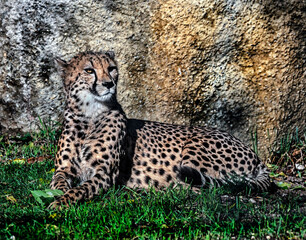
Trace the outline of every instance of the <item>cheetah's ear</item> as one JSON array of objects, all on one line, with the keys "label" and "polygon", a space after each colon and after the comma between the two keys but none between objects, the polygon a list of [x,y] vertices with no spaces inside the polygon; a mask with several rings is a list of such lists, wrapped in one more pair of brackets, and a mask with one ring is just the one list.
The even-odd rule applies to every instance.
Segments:
[{"label": "cheetah's ear", "polygon": [[54,61],[56,66],[59,73],[63,76],[65,72],[66,67],[67,69],[68,63],[66,61],[59,58],[55,58]]},{"label": "cheetah's ear", "polygon": [[112,59],[113,61],[115,57],[115,52],[113,51],[106,51],[105,54],[106,55]]}]

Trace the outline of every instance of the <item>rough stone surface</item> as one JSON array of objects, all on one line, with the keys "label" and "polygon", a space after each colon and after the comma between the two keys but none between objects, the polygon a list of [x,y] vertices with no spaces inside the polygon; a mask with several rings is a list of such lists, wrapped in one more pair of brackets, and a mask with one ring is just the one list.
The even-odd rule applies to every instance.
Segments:
[{"label": "rough stone surface", "polygon": [[262,154],[267,151],[266,146],[278,136],[275,128],[285,133],[296,127],[305,130],[306,103],[305,78],[305,47],[306,5],[304,1],[294,0],[273,1],[211,0],[170,0],[166,1],[148,0],[133,1],[125,0],[86,1],[82,0],[0,0],[0,132],[5,133],[15,133],[33,130],[38,126],[38,116],[44,119],[60,120],[63,109],[64,98],[61,80],[57,74],[53,61],[54,57],[59,56],[67,60],[80,51],[91,50],[115,50],[120,68],[119,100],[130,117],[184,124],[201,125],[205,124],[226,130],[250,144],[251,133],[256,127]]}]

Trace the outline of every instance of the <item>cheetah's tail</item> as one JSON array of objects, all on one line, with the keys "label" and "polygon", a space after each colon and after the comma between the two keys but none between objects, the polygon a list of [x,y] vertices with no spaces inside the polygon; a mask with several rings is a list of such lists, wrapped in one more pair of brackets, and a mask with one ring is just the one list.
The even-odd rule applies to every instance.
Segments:
[{"label": "cheetah's tail", "polygon": [[246,187],[250,189],[253,192],[267,192],[274,191],[275,185],[270,181],[269,172],[267,168],[262,164],[258,164],[256,171],[251,174],[241,176],[235,175],[230,175],[229,177],[221,179],[221,182],[226,185],[227,185],[231,188],[232,187],[237,191],[243,191],[247,188]]},{"label": "cheetah's tail", "polygon": [[239,192],[244,191],[248,188],[253,192],[262,192],[273,191],[275,187],[270,181],[269,172],[263,164],[259,164],[256,172],[255,172],[250,175],[245,176],[241,176],[236,174],[232,174],[229,176],[224,176],[218,179],[205,175],[207,174],[201,173],[196,169],[185,166],[180,168],[178,177],[181,180],[192,185],[193,186],[198,188],[205,187],[203,188],[216,186],[218,187],[223,186],[227,187],[235,192]]},{"label": "cheetah's tail", "polygon": [[256,191],[263,192],[270,191],[272,186],[272,183],[271,183],[268,169],[262,164],[260,164],[257,169],[257,171],[253,176],[249,177],[248,181],[248,185],[251,189]]}]

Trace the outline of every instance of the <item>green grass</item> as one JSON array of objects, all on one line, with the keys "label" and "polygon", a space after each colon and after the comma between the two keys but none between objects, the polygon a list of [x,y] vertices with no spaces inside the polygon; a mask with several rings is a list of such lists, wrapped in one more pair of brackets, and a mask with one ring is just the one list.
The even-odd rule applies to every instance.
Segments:
[{"label": "green grass", "polygon": [[57,150],[57,142],[60,135],[60,127],[59,123],[51,121],[44,122],[39,118],[41,124],[39,131],[25,134],[21,136],[8,137],[4,135],[2,137],[0,134],[0,159],[4,160],[25,159],[41,157],[54,156]]},{"label": "green grass", "polygon": [[258,141],[257,132],[257,128],[255,127],[251,132],[252,148],[254,152],[258,155]]},{"label": "green grass", "polygon": [[[34,133],[21,137],[10,138],[4,137],[0,138],[0,159],[5,160],[0,162],[0,239],[170,239],[266,239],[268,235],[273,239],[302,239],[306,236],[305,229],[306,211],[305,198],[293,191],[276,193],[257,196],[245,196],[233,195],[224,189],[203,190],[200,194],[195,194],[189,189],[176,188],[158,192],[153,190],[136,192],[126,188],[117,189],[113,188],[90,201],[77,204],[61,211],[50,210],[38,203],[32,195],[30,191],[47,189],[53,173],[53,160],[46,160],[28,164],[27,158],[46,156],[53,158],[56,151],[56,142],[59,135],[57,124],[49,127],[42,123],[42,127],[39,133]],[[291,156],[294,151],[299,150],[304,151],[305,144],[303,138],[295,138],[282,156],[286,153]],[[19,161],[15,159],[26,159]]]},{"label": "green grass", "polygon": [[58,238],[67,239],[74,239],[141,238],[179,238],[194,239],[199,238],[210,239],[219,237],[223,239],[234,237],[259,238],[269,236],[286,238],[293,235],[301,238],[305,231],[305,210],[301,209],[301,204],[299,198],[285,199],[260,196],[260,201],[253,203],[241,196],[230,196],[228,200],[224,200],[224,190],[205,190],[199,195],[194,193],[187,189],[169,189],[159,192],[153,190],[138,192],[124,188],[120,189],[112,189],[89,202],[85,202],[59,212],[47,209],[40,206],[31,195],[31,191],[48,188],[48,184],[51,179],[53,165],[51,160],[39,163],[31,164],[0,164],[0,171],[0,235],[5,238],[28,239],[34,238],[54,239]]},{"label": "green grass", "polygon": [[292,132],[283,136],[280,140],[280,141],[275,142],[269,149],[270,155],[269,160],[270,158],[270,163],[274,164],[280,167],[283,167],[289,165],[293,165],[297,163],[300,164],[305,164],[306,158],[306,129],[304,132],[300,132],[298,128],[297,128]]}]

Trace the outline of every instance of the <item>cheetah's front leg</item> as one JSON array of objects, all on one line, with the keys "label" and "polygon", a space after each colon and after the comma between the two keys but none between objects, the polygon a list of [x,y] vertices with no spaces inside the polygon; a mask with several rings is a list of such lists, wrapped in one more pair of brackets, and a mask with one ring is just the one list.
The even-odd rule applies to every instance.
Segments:
[{"label": "cheetah's front leg", "polygon": [[[119,171],[117,167],[115,170],[114,168],[113,174],[108,173],[110,172],[105,172],[106,169],[101,169],[90,179],[86,181],[82,184],[81,185],[74,188],[69,189],[65,194],[55,201],[48,207],[52,208],[58,208],[60,209],[62,205],[67,206],[78,201],[85,199],[90,199],[99,194],[101,190],[106,190],[110,188],[113,184],[113,178],[117,178]],[[110,176],[112,175],[113,177]]]},{"label": "cheetah's front leg", "polygon": [[85,165],[84,169],[80,169],[81,173],[77,175],[82,175],[82,171],[86,171],[86,169],[90,169],[91,172],[93,172],[93,176],[87,176],[89,178],[77,187],[72,188],[65,192],[65,194],[58,199],[52,203],[50,207],[57,208],[63,205],[67,206],[72,203],[85,199],[91,199],[94,195],[98,195],[102,189],[104,192],[117,182],[115,182],[119,174],[119,164],[121,156],[123,152],[122,149],[125,132],[120,129],[115,133],[111,130],[114,137],[109,141],[107,145],[103,146],[99,140],[89,139],[85,141],[83,149],[84,149],[83,154],[80,155],[83,160]]},{"label": "cheetah's front leg", "polygon": [[52,178],[50,185],[51,189],[58,189],[64,191],[62,192],[67,192],[72,187],[72,182],[76,179],[80,172],[80,168],[76,161],[78,161],[77,146],[75,145],[68,145],[68,142],[72,141],[70,136],[64,131],[62,134],[58,144],[58,149],[55,160],[55,172]]}]

